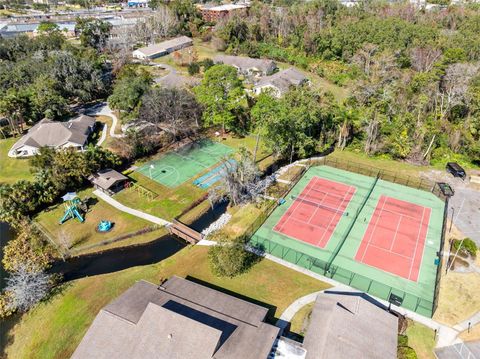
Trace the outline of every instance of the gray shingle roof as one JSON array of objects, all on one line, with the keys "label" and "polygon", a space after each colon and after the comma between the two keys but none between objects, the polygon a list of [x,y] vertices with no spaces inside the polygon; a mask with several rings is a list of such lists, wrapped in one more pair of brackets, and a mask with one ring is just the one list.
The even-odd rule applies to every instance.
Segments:
[{"label": "gray shingle roof", "polygon": [[67,122],[60,122],[43,119],[31,128],[26,135],[25,135],[12,146],[12,151],[16,150],[25,145],[39,148],[44,146],[55,147],[61,146],[68,142],[83,146],[87,140],[91,129],[95,124],[96,120],[94,118],[84,115],[80,116]]},{"label": "gray shingle roof", "polygon": [[480,359],[480,341],[470,341],[468,342],[460,343],[445,347],[435,349],[435,354],[438,359],[466,359],[464,358],[473,359]]},{"label": "gray shingle roof", "polygon": [[144,281],[138,282],[101,310],[72,357],[76,359],[83,358],[169,358],[187,359],[192,358],[210,358],[225,359],[229,358],[258,359],[267,357],[279,332],[278,328],[263,322],[268,309],[242,300],[179,277],[173,277],[160,287]]},{"label": "gray shingle roof", "polygon": [[112,169],[104,169],[89,177],[89,180],[94,184],[104,189],[108,189],[110,188],[119,181],[128,180],[128,178],[122,174]]},{"label": "gray shingle roof", "polygon": [[359,296],[346,294],[344,295],[323,293],[318,295],[312,313],[309,326],[304,341],[304,346],[307,351],[306,359],[328,359],[332,358],[339,359],[395,359],[397,355],[397,331],[398,321],[396,317]]},{"label": "gray shingle roof", "polygon": [[238,56],[222,55],[216,55],[213,60],[216,63],[221,63],[239,68],[240,70],[244,72],[255,69],[262,72],[268,73],[272,71],[277,67],[274,61],[267,59],[258,59],[247,57]]},{"label": "gray shingle roof", "polygon": [[256,87],[272,86],[277,88],[281,93],[287,93],[291,86],[298,86],[302,84],[308,80],[306,76],[302,73],[294,68],[288,68],[288,69],[280,71],[270,76],[264,77],[260,79],[256,85]]}]

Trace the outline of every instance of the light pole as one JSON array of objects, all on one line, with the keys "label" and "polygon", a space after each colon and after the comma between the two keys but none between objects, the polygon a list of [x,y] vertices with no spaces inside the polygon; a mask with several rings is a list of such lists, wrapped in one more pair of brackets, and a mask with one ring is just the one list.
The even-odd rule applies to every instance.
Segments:
[{"label": "light pole", "polygon": [[152,169],[154,169],[154,165],[152,163],[149,167],[149,173],[150,179],[153,179],[152,174]]}]

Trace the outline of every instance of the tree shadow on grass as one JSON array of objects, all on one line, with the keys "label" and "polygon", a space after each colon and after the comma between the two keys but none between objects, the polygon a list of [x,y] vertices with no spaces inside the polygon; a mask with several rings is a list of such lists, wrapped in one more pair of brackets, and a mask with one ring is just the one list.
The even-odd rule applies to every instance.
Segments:
[{"label": "tree shadow on grass", "polygon": [[0,330],[0,358],[6,358],[6,354],[5,350],[13,341],[13,337],[12,330],[15,325],[21,320],[22,314],[21,313],[17,313],[5,319],[1,319]]}]

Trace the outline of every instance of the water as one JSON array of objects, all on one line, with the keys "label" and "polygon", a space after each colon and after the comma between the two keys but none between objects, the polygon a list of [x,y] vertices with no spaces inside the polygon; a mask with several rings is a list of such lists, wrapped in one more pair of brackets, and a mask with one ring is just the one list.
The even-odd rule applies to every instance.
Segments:
[{"label": "water", "polygon": [[223,202],[216,204],[213,208],[209,206],[209,210],[204,213],[198,218],[194,221],[187,225],[196,231],[199,232],[206,228],[212,223],[219,219],[222,214],[226,212],[229,202],[224,200]]}]

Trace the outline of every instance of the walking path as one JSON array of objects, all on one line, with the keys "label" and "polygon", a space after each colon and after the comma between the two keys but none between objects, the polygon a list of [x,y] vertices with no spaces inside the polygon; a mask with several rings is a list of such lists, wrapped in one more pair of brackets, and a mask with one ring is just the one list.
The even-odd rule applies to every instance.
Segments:
[{"label": "walking path", "polygon": [[104,124],[104,126],[102,130],[102,134],[101,137],[97,143],[96,146],[101,146],[101,145],[105,140],[107,135],[107,131],[108,127],[107,124]]},{"label": "walking path", "polygon": [[130,214],[143,219],[159,225],[167,225],[171,224],[171,223],[161,218],[148,214],[132,208],[126,206],[117,201],[100,190],[96,190],[92,193],[98,197],[119,210]]},{"label": "walking path", "polygon": [[110,108],[106,102],[101,104],[87,110],[87,114],[89,115],[96,116],[102,115],[107,116],[112,118],[112,126],[110,129],[109,135],[113,138],[121,138],[126,136],[123,134],[117,134],[116,135],[115,130],[119,121],[117,117],[114,113]]}]

